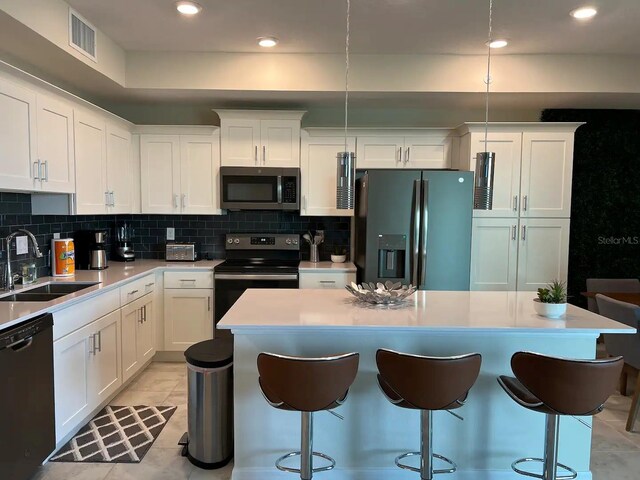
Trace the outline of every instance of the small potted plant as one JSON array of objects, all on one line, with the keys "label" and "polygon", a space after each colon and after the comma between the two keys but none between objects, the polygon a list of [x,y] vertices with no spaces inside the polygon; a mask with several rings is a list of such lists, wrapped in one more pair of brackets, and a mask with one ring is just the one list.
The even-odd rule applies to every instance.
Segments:
[{"label": "small potted plant", "polygon": [[539,288],[537,291],[538,298],[534,299],[534,309],[537,314],[549,318],[559,318],[566,313],[567,305],[567,300],[566,287],[565,283],[556,280],[546,286],[548,288]]},{"label": "small potted plant", "polygon": [[344,263],[346,260],[346,250],[345,248],[336,246],[334,249],[333,253],[331,255],[331,261],[334,263]]}]

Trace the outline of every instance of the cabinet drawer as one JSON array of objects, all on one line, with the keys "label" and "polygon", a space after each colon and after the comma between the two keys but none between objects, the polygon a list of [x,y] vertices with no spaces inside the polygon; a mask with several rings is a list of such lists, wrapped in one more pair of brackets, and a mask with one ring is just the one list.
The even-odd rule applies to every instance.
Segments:
[{"label": "cabinet drawer", "polygon": [[61,338],[76,330],[85,326],[99,318],[104,316],[120,308],[120,301],[118,289],[114,289],[103,293],[102,291],[97,296],[53,313],[54,321],[53,332],[54,340]]},{"label": "cabinet drawer", "polygon": [[166,288],[205,289],[209,289],[213,288],[213,271],[192,272],[186,272],[164,272],[164,287]]},{"label": "cabinet drawer", "polygon": [[333,289],[339,289],[344,288],[345,285],[355,282],[356,277],[355,273],[342,272],[338,273],[333,272],[331,273],[309,273],[301,272],[299,280],[299,289],[320,289],[324,288]]},{"label": "cabinet drawer", "polygon": [[155,285],[155,274],[151,274],[133,281],[121,287],[120,288],[120,297],[121,305],[123,306],[145,295],[154,291]]}]

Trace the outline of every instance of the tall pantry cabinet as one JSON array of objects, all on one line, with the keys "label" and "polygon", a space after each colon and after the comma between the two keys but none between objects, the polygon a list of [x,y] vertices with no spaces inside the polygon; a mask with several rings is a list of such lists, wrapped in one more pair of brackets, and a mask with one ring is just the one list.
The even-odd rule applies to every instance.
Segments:
[{"label": "tall pantry cabinet", "polygon": [[[536,290],[555,280],[567,281],[574,133],[581,123],[494,123],[489,126],[486,150],[496,152],[494,180],[493,210],[474,210],[470,290]],[[458,168],[465,170],[475,170],[475,159],[477,152],[484,151],[484,123],[468,123],[459,127],[460,141],[460,154]]]}]

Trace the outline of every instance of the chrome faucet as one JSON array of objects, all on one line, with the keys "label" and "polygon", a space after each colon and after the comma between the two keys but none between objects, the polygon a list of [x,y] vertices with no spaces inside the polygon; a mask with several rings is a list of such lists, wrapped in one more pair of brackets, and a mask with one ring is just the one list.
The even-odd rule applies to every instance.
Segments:
[{"label": "chrome faucet", "polygon": [[6,256],[6,261],[7,265],[6,272],[6,280],[7,290],[15,290],[15,279],[11,267],[11,243],[14,238],[19,235],[22,234],[26,235],[32,247],[32,250],[36,258],[42,258],[43,256],[40,250],[35,236],[29,231],[25,229],[19,229],[7,236],[5,240]]}]

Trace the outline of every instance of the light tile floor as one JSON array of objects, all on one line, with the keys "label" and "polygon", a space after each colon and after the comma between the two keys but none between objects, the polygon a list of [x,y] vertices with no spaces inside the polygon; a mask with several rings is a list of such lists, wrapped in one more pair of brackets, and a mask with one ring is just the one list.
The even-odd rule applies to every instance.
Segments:
[{"label": "light tile floor", "polygon": [[[112,401],[112,405],[138,405],[142,404],[165,405],[177,405],[177,410],[140,464],[103,464],[47,463],[33,480],[230,480],[232,464],[220,470],[208,471],[194,467],[186,458],[181,457],[177,442],[186,430],[187,420],[186,366],[180,363],[152,363],[132,384]],[[607,403],[605,410],[594,418],[591,466],[594,480],[638,480],[640,471],[640,420],[634,433],[625,432],[626,419],[632,398],[614,394]],[[635,379],[630,379],[629,385],[635,385]]]}]

